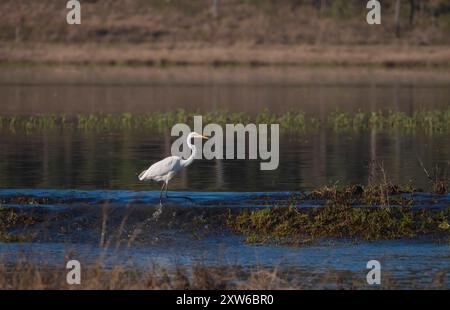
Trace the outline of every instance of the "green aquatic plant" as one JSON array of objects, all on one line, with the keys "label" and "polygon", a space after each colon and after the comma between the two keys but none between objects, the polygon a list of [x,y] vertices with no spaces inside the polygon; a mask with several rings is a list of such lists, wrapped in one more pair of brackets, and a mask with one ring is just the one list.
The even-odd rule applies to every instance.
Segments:
[{"label": "green aquatic plant", "polygon": [[359,111],[353,114],[348,112],[336,111],[321,119],[307,114],[303,111],[290,111],[280,114],[273,113],[266,109],[256,115],[250,115],[243,113],[220,111],[203,113],[199,112],[188,112],[181,109],[171,112],[164,113],[158,112],[136,115],[128,113],[100,115],[94,114],[85,115],[81,114],[74,116],[58,115],[6,116],[0,117],[0,129],[13,131],[20,130],[30,131],[40,130],[74,129],[88,131],[99,131],[152,130],[160,131],[169,129],[177,123],[186,123],[191,126],[195,115],[202,115],[204,124],[215,123],[220,125],[241,123],[272,124],[280,124],[280,129],[285,132],[302,133],[313,132],[322,129],[329,129],[336,132],[373,130],[387,132],[391,131],[409,133],[420,131],[431,134],[450,133],[450,108],[445,110],[421,111],[409,115],[403,112],[388,111],[384,112],[365,112]]},{"label": "green aquatic plant", "polygon": [[316,127],[317,123],[313,121],[308,124],[307,120],[305,113],[301,111],[296,113],[294,112],[288,112],[278,117],[278,118],[277,122],[280,124],[281,130],[304,133],[308,130],[308,126],[309,125],[313,125],[314,123],[314,126],[310,126],[309,128],[312,129],[311,127]]}]

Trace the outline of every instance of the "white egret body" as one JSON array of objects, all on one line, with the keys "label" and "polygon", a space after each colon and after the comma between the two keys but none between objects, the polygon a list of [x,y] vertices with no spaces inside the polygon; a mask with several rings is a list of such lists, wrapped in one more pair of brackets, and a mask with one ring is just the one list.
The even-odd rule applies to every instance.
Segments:
[{"label": "white egret body", "polygon": [[187,145],[192,151],[191,155],[186,159],[184,159],[179,156],[171,156],[164,159],[151,165],[148,169],[140,173],[138,177],[140,181],[148,181],[152,180],[158,182],[163,182],[160,194],[160,201],[161,203],[164,187],[166,190],[166,197],[167,193],[168,183],[174,176],[177,172],[186,167],[190,165],[193,161],[196,155],[197,151],[196,147],[191,142],[192,138],[198,138],[209,139],[195,132],[191,132],[187,138]]}]

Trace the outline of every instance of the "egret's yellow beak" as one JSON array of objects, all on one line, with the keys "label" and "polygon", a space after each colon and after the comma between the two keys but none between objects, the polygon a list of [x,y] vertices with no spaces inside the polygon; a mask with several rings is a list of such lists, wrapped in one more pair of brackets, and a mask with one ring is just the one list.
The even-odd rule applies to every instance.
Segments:
[{"label": "egret's yellow beak", "polygon": [[207,136],[203,136],[202,134],[202,137],[201,135],[202,139],[208,140],[210,138]]}]

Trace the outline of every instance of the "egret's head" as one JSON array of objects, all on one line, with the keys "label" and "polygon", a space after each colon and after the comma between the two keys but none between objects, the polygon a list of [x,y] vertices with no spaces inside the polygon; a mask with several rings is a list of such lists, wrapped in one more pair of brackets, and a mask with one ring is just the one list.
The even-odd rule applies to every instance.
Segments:
[{"label": "egret's head", "polygon": [[191,134],[191,138],[196,138],[207,139],[205,140],[209,139],[209,137],[198,134],[200,133],[192,132]]}]

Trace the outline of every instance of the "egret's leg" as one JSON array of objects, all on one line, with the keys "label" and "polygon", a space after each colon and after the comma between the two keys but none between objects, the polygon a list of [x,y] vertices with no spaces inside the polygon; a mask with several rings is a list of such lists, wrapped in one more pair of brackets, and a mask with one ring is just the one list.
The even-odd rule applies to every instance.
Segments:
[{"label": "egret's leg", "polygon": [[168,183],[169,182],[165,183],[166,187],[165,192],[165,197],[168,198],[167,191],[168,193]]},{"label": "egret's leg", "polygon": [[164,182],[160,192],[160,205],[162,202],[162,196],[164,188],[166,184],[165,182]]}]

